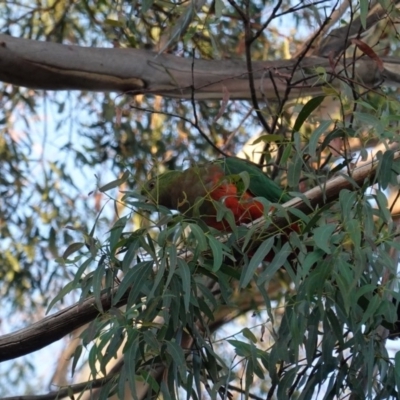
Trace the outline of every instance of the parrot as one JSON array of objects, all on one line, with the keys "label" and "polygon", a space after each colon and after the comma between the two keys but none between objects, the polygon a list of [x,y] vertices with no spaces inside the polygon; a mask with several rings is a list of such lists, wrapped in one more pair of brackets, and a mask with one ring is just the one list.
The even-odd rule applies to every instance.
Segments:
[{"label": "parrot", "polygon": [[[226,157],[201,165],[195,165],[183,171],[173,170],[164,173],[149,180],[142,188],[141,194],[147,197],[149,201],[173,210],[177,210],[189,218],[199,218],[209,226],[220,231],[227,231],[231,230],[225,218],[217,217],[219,207],[216,201],[221,203],[232,212],[236,225],[250,223],[264,215],[264,205],[255,198],[262,197],[273,203],[282,203],[292,199],[283,189],[264,173],[254,164],[246,160],[234,157]],[[248,187],[244,184],[245,178],[243,172],[247,173],[249,178]]]}]

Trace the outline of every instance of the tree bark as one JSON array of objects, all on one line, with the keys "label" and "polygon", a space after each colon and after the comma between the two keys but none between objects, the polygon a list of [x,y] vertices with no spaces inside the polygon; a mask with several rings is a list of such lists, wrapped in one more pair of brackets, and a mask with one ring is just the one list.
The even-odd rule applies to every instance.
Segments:
[{"label": "tree bark", "polygon": [[[152,94],[181,99],[222,99],[228,93],[230,99],[251,99],[246,61],[238,60],[205,60],[184,58],[168,54],[158,54],[149,50],[137,49],[103,48],[89,48],[16,38],[1,33],[0,38],[0,81],[28,88],[50,90],[81,90],[107,92],[113,91],[131,94]],[[257,61],[253,63],[253,74],[257,98],[272,101],[283,97],[289,85],[290,88],[289,99],[296,99],[303,96],[323,94],[324,80],[322,71],[316,72],[317,66],[326,70],[326,77],[330,84],[339,87],[340,81],[344,79],[343,71],[353,64],[351,60],[346,62],[319,57],[306,57],[300,60]],[[356,77],[350,79],[362,84],[368,89],[383,83],[400,87],[400,59],[392,57],[382,58],[382,64],[363,56],[355,62]]]}]

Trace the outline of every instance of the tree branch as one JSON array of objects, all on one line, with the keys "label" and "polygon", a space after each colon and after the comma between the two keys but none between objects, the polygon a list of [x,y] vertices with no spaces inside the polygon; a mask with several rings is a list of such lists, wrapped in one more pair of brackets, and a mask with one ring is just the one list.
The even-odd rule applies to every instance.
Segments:
[{"label": "tree branch", "polygon": [[[5,335],[0,337],[0,362],[8,360],[31,353],[44,347],[62,338],[72,331],[93,320],[101,314],[96,305],[94,297],[90,297],[82,302],[68,307],[33,324],[16,332]],[[100,299],[104,311],[109,310],[112,306],[112,299],[117,289],[114,289],[111,294],[103,294]],[[126,304],[129,292],[128,291],[114,307],[119,307]]]},{"label": "tree branch", "polygon": [[[227,89],[231,99],[251,99],[251,93],[248,81],[249,72],[245,61],[233,60],[196,60],[193,67],[193,60],[167,54],[158,55],[152,51],[140,49],[100,48],[89,48],[16,38],[2,34],[0,38],[0,80],[14,85],[45,90],[84,90],[108,92],[112,91],[133,94],[156,94],[166,97],[185,99],[191,99],[193,91],[195,99],[221,99]],[[278,92],[282,97],[287,89],[287,76],[293,75],[290,99],[297,99],[302,96],[323,94],[324,85],[314,68],[323,67],[332,78],[332,85],[340,86],[340,77],[332,68],[330,61],[326,58],[311,57],[303,59],[300,63],[296,60],[260,61],[252,62],[252,71],[257,99],[275,100]],[[393,57],[382,58],[384,69],[380,70],[376,62],[365,57],[357,60],[356,67],[356,79],[371,88],[379,84],[384,83],[400,87],[400,59]],[[346,67],[339,60],[336,69],[340,71]]]}]

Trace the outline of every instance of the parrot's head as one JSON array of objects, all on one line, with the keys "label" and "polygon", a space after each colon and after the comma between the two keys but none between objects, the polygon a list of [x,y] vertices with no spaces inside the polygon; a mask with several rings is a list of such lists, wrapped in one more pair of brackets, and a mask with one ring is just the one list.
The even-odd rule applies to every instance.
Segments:
[{"label": "parrot's head", "polygon": [[171,197],[171,193],[172,189],[176,183],[182,173],[181,171],[177,171],[168,171],[160,175],[154,177],[145,183],[141,190],[141,194],[147,198],[149,202],[167,207],[171,207],[173,199]]}]

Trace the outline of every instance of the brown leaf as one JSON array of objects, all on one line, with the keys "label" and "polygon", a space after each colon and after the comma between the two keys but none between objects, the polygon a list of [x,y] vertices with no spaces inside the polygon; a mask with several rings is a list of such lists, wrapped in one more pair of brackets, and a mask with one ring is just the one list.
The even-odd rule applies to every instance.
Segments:
[{"label": "brown leaf", "polygon": [[116,114],[116,126],[119,127],[120,127],[121,123],[122,113],[122,108],[118,107],[117,106],[115,110]]},{"label": "brown leaf", "polygon": [[213,122],[214,123],[223,115],[227,107],[228,102],[230,97],[230,94],[228,90],[225,86],[222,86],[223,96],[220,109],[219,109],[218,113],[214,119]]},{"label": "brown leaf", "polygon": [[369,45],[364,42],[356,38],[351,40],[352,43],[358,46],[360,50],[370,58],[376,62],[378,66],[380,72],[384,71],[384,67],[383,63],[381,59]]}]

